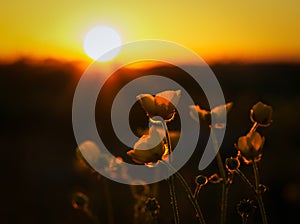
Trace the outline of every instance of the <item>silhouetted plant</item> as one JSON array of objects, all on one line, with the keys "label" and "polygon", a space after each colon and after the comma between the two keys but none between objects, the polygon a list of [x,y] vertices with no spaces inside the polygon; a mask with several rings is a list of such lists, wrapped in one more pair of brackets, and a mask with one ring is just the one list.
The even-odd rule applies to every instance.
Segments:
[{"label": "silhouetted plant", "polygon": [[[272,122],[272,107],[261,102],[259,102],[250,109],[250,120],[253,124],[248,133],[238,138],[234,146],[236,150],[236,154],[223,160],[218,149],[219,145],[216,136],[217,129],[224,129],[225,125],[220,119],[234,107],[232,102],[218,106],[209,111],[197,106],[190,106],[190,115],[197,121],[201,120],[205,121],[210,129],[213,145],[217,152],[216,159],[218,169],[218,173],[213,173],[209,176],[205,176],[201,174],[195,177],[196,188],[193,191],[183,176],[172,165],[170,155],[173,149],[171,143],[170,134],[168,128],[168,123],[174,120],[176,113],[176,105],[179,101],[181,92],[179,91],[167,91],[159,93],[154,96],[147,94],[138,95],[137,98],[142,108],[144,109],[149,120],[153,124],[149,129],[148,134],[144,134],[127,153],[135,163],[142,164],[151,167],[158,163],[164,164],[173,174],[167,180],[169,185],[170,199],[173,212],[174,223],[180,223],[180,213],[178,206],[174,177],[178,178],[190,201],[195,211],[195,216],[200,224],[206,224],[205,218],[198,203],[199,193],[203,187],[209,187],[207,183],[221,185],[220,212],[220,224],[231,223],[227,218],[229,188],[236,180],[235,176],[239,176],[249,187],[252,191],[256,199],[263,224],[267,224],[267,217],[263,201],[262,195],[268,188],[260,182],[258,164],[261,161],[265,139],[257,130],[260,127],[268,127]],[[137,184],[131,186],[132,195],[135,200],[134,211],[134,217],[135,223],[158,223],[160,207],[158,199],[149,193],[151,188],[147,185],[142,183],[139,188]],[[109,164],[110,169],[109,172],[117,172],[112,175],[121,175],[123,178],[132,179],[124,170],[119,170],[118,164],[122,163],[122,159],[114,161],[106,161],[106,157],[101,157],[96,146],[89,142],[88,144],[93,146],[89,156],[94,156]],[[237,213],[242,217],[242,223],[248,223],[248,217],[253,213],[256,206],[252,199],[242,199],[237,206]],[[88,200],[82,195],[76,195],[77,200],[73,199],[73,208],[87,210]],[[240,168],[242,163],[247,166],[251,165],[253,170],[254,182],[253,184]],[[212,118],[217,121],[213,126],[211,122]],[[87,165],[86,169],[93,169]],[[81,156],[79,161],[82,162]],[[122,173],[118,174],[118,170]]]}]

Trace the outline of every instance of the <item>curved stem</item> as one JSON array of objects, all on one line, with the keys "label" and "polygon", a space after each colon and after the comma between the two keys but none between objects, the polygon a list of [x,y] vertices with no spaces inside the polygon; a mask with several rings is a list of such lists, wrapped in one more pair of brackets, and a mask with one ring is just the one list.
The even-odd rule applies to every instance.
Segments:
[{"label": "curved stem", "polygon": [[178,207],[177,202],[176,194],[174,184],[174,177],[172,174],[168,179],[167,181],[169,186],[170,196],[171,203],[173,211],[174,218],[174,222],[175,224],[179,224],[180,223]]},{"label": "curved stem", "polygon": [[242,224],[247,224],[248,217],[246,216],[242,216]]},{"label": "curved stem", "polygon": [[[178,206],[177,201],[175,188],[174,177],[172,174],[167,180],[169,186],[171,203],[173,211],[174,219],[175,224],[179,224],[180,223]],[[170,137],[167,125],[165,120],[162,120],[161,122],[165,132],[166,139],[166,143],[168,148],[169,160],[171,163],[171,158],[170,153],[172,152],[172,148],[171,144]]]},{"label": "curved stem", "polygon": [[153,218],[153,222],[154,224],[158,224],[158,220],[157,216],[154,216]]},{"label": "curved stem", "polygon": [[83,211],[86,216],[93,222],[91,223],[98,224],[99,224],[99,221],[97,216],[92,213],[90,209],[86,207],[87,208],[83,208]]},{"label": "curved stem", "polygon": [[167,125],[165,120],[160,121],[162,122],[163,130],[164,128],[166,138],[166,142],[168,146],[169,154],[172,152],[172,149],[170,137]]},{"label": "curved stem", "polygon": [[220,174],[220,177],[223,178],[222,182],[226,184],[226,174],[223,164],[221,156],[219,152],[218,152],[216,156],[218,166]]},{"label": "curved stem", "polygon": [[236,169],[235,171],[248,186],[249,184],[249,186],[254,192],[256,195],[256,191],[255,186],[252,185],[252,184],[242,171],[240,169]]},{"label": "curved stem", "polygon": [[211,127],[211,134],[214,148],[217,153],[216,156],[217,163],[220,174],[220,176],[223,180],[222,181],[222,185],[221,204],[221,218],[220,222],[221,224],[225,224],[226,222],[227,207],[228,193],[228,187],[225,169],[224,168],[221,156],[219,152],[219,147],[217,139],[214,132],[214,129],[215,128]]},{"label": "curved stem", "polygon": [[200,224],[204,224],[206,223],[205,221],[199,205],[197,200],[193,196],[193,194],[190,188],[187,183],[183,177],[171,164],[164,161],[161,162],[168,167],[168,168],[174,172],[174,174],[179,180],[183,186],[188,195],[188,197],[194,208],[196,212],[197,216],[198,219]]},{"label": "curved stem", "polygon": [[254,173],[255,181],[256,195],[260,211],[262,219],[263,224],[267,224],[268,223],[266,215],[266,211],[265,210],[263,201],[261,193],[258,190],[260,182],[259,177],[259,173],[257,165],[255,161],[252,161],[252,164]]},{"label": "curved stem", "polygon": [[196,200],[202,187],[202,185],[201,184],[197,184],[196,188],[193,195],[193,196]]},{"label": "curved stem", "polygon": [[221,158],[219,151],[217,154],[217,158],[218,164],[222,164],[218,166],[220,171],[220,175],[222,179],[223,179],[221,183],[222,183],[222,187],[221,202],[221,224],[225,224],[226,222],[227,207],[228,193],[228,186],[226,182],[226,175],[224,169]]}]

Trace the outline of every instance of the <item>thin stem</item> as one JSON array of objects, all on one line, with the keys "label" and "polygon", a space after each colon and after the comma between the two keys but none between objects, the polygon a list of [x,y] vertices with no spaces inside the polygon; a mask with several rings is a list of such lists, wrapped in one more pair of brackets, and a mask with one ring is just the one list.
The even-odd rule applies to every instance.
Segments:
[{"label": "thin stem", "polygon": [[174,177],[172,174],[167,180],[169,188],[170,196],[171,203],[174,217],[174,222],[175,224],[179,224],[180,223],[178,207],[176,197],[174,186]]},{"label": "thin stem", "polygon": [[[172,174],[167,180],[169,186],[171,203],[173,211],[174,219],[175,224],[179,224],[180,223],[178,206],[177,202],[175,186],[174,180],[174,176]],[[171,144],[170,137],[167,125],[165,120],[163,120],[161,121],[165,132],[167,146],[168,148],[169,157],[169,161],[171,162],[171,158],[170,153],[172,152],[172,148]]]},{"label": "thin stem", "polygon": [[200,191],[202,187],[202,185],[201,184],[197,184],[196,188],[193,195],[194,198],[197,199]]},{"label": "thin stem", "polygon": [[235,171],[242,179],[245,183],[249,185],[249,186],[254,192],[256,195],[256,191],[255,186],[252,185],[252,184],[242,171],[240,169],[236,169]]},{"label": "thin stem", "polygon": [[158,220],[157,215],[154,215],[153,218],[153,222],[154,224],[158,224]]},{"label": "thin stem", "polygon": [[167,125],[165,120],[161,120],[162,125],[165,132],[167,147],[168,145],[169,155],[172,151],[172,149],[170,137]]},{"label": "thin stem", "polygon": [[157,213],[153,211],[152,213],[151,211],[151,215],[153,222],[153,224],[158,224],[158,214]]},{"label": "thin stem", "polygon": [[252,127],[250,131],[248,132],[251,133],[255,132],[259,125],[257,122],[255,122]]},{"label": "thin stem", "polygon": [[174,172],[174,174],[179,180],[183,186],[188,195],[188,197],[193,206],[195,210],[197,215],[196,215],[198,219],[200,224],[204,224],[206,223],[205,221],[199,205],[197,200],[193,196],[193,194],[190,188],[187,183],[183,177],[171,164],[164,161],[161,162],[168,167],[168,168]]},{"label": "thin stem", "polygon": [[87,207],[82,209],[84,210],[83,211],[88,218],[93,222],[91,223],[98,224],[99,224],[99,221],[97,216],[93,214],[89,208]]},{"label": "thin stem", "polygon": [[219,147],[218,142],[216,137],[215,132],[213,127],[211,127],[211,133],[213,144],[214,149],[217,153],[216,157],[217,161],[218,168],[219,168],[220,175],[223,179],[224,177],[223,181],[226,181],[226,175],[225,168],[224,168],[221,156],[219,152]]},{"label": "thin stem", "polygon": [[242,224],[247,224],[248,218],[248,216],[244,215],[246,216],[242,216]]},{"label": "thin stem", "polygon": [[252,161],[252,164],[254,173],[255,181],[256,195],[260,211],[262,219],[263,224],[267,224],[268,223],[266,215],[266,211],[265,210],[263,201],[262,196],[260,191],[258,191],[259,186],[260,182],[259,177],[259,173],[257,165],[255,161]]},{"label": "thin stem", "polygon": [[211,134],[214,148],[217,153],[216,157],[217,163],[219,169],[220,175],[223,180],[222,181],[222,185],[221,204],[221,224],[225,224],[226,222],[227,209],[228,191],[228,185],[226,181],[227,180],[226,175],[221,156],[219,152],[219,147],[216,136],[215,137],[214,129],[215,128],[211,127]]},{"label": "thin stem", "polygon": [[222,182],[226,184],[226,175],[224,167],[222,161],[220,153],[218,152],[216,156],[218,166],[220,174],[220,177],[223,178]]},{"label": "thin stem", "polygon": [[221,203],[221,224],[225,224],[226,222],[227,207],[228,193],[228,186],[226,182],[226,176],[222,162],[221,157],[219,151],[217,154],[217,158],[218,164],[222,164],[222,166],[219,166],[220,174],[221,178],[223,179],[222,182],[222,186]]}]

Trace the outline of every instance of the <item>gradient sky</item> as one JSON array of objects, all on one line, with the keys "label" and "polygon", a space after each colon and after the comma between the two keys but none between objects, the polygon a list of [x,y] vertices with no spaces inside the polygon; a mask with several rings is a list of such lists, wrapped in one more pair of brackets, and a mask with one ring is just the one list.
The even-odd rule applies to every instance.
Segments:
[{"label": "gradient sky", "polygon": [[199,0],[185,1],[151,1],[145,2],[134,0],[121,3],[114,1],[89,0],[85,1],[60,1],[56,0],[50,1],[39,1],[35,0],[21,1],[1,1],[0,14],[1,39],[0,46],[0,59],[8,59],[23,56],[28,56],[40,58],[51,57],[60,59],[77,60],[88,59],[83,50],[82,44],[84,36],[88,30],[97,25],[106,25],[114,27],[121,35],[124,42],[153,38],[173,41],[183,45],[195,51],[202,57],[209,62],[221,60],[226,61],[236,60],[245,61],[295,61],[300,62],[300,0],[272,1],[267,0],[263,1],[256,0],[244,1],[233,0],[229,1],[203,1]]}]

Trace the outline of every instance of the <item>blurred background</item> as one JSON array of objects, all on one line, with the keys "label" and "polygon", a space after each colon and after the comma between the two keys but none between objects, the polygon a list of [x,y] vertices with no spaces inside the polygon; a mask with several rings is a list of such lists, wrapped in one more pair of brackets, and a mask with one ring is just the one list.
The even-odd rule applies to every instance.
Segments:
[{"label": "blurred background", "polygon": [[[259,165],[262,183],[269,188],[263,195],[269,223],[294,223],[300,209],[300,155],[298,134],[300,107],[299,83],[297,77],[300,73],[300,40],[299,1],[289,0],[284,2],[264,1],[233,1],[205,2],[201,1],[169,2],[153,1],[146,4],[132,0],[121,6],[117,1],[53,1],[43,2],[31,0],[26,2],[8,1],[1,3],[0,14],[1,35],[0,40],[0,77],[1,165],[2,169],[0,217],[0,223],[93,223],[91,218],[80,209],[73,209],[72,200],[77,192],[83,192],[89,199],[89,207],[99,223],[134,223],[134,208],[136,200],[130,186],[119,184],[79,168],[76,152],[77,145],[72,128],[72,101],[76,86],[85,69],[94,61],[83,46],[88,31],[98,25],[110,27],[117,31],[123,43],[145,39],[160,39],[174,42],[193,50],[207,62],[215,74],[223,90],[226,102],[233,102],[234,106],[228,115],[228,126],[221,150],[222,159],[237,154],[233,144],[252,127],[248,110],[259,101],[271,105],[274,111],[272,126],[257,129],[266,139],[262,159]],[[122,86],[140,75],[161,75],[170,77],[186,88],[197,104],[207,108],[207,101],[201,89],[195,85],[188,75],[174,66],[160,65],[122,68],[116,72],[106,85],[102,94],[103,102],[99,100],[96,108],[97,122],[107,125],[105,130],[99,130],[114,154],[120,156],[126,161],[130,161],[126,154],[127,148],[118,141],[109,127],[109,107],[114,96]],[[215,162],[201,172],[197,169],[208,135],[207,127],[201,123],[201,139],[192,157],[180,171],[194,190],[194,177],[200,174],[209,176],[217,171]],[[220,189],[218,185],[210,184],[200,192],[199,201],[208,223],[218,223]],[[230,190],[228,223],[242,223],[236,211],[236,205],[243,197],[255,199],[251,192],[237,177]],[[158,223],[172,223],[172,212],[169,200],[167,183],[163,181],[150,187],[156,189],[155,194],[161,206]],[[195,223],[194,213],[180,184],[176,182],[182,223]],[[130,120],[135,132],[146,127],[146,115],[139,105],[135,105]],[[248,222],[260,224],[260,214],[257,208]],[[180,130],[178,116],[170,127],[173,132]],[[252,179],[251,168],[242,163],[241,169]],[[178,58],[179,63],[194,66],[185,58]],[[111,63],[119,65],[118,56]],[[158,56],[169,52],[157,52]]]},{"label": "blurred background", "polygon": [[[75,69],[73,64],[50,61],[45,61],[40,64],[31,64],[25,61],[18,61],[11,64],[0,65],[1,83],[1,148],[2,182],[1,187],[2,191],[1,216],[4,223],[89,223],[84,217],[78,218],[79,214],[72,207],[72,195],[76,192],[82,192],[90,197],[92,209],[98,215],[102,223],[107,223],[107,210],[106,201],[111,200],[115,224],[126,220],[132,224],[134,199],[128,186],[116,183],[103,177],[99,179],[89,172],[83,172],[76,168],[76,152],[77,144],[73,134],[71,116],[73,96],[81,71]],[[270,223],[291,223],[297,216],[300,204],[300,191],[299,144],[297,133],[300,109],[297,76],[300,70],[300,64],[216,64],[211,66],[221,84],[227,102],[233,101],[234,105],[228,116],[228,126],[221,150],[222,158],[237,155],[234,145],[239,137],[247,133],[251,127],[249,116],[249,110],[256,102],[261,101],[272,106],[274,111],[273,122],[270,127],[257,129],[265,136],[266,140],[260,165],[262,183],[268,186],[268,191],[263,195]],[[195,176],[201,174],[209,176],[217,171],[215,162],[203,171],[196,170],[206,142],[208,131],[202,124],[199,145],[192,157],[180,171],[193,189]],[[200,89],[196,89],[187,77],[178,69],[171,67],[156,67],[145,69],[144,75],[155,73],[168,74],[184,86],[194,96],[196,104],[205,105],[205,99]],[[218,204],[220,188],[209,184],[200,194],[200,203],[210,223],[214,223],[218,213]],[[253,197],[238,177],[230,191],[230,223],[240,223],[240,219],[236,212],[235,205],[242,197]],[[159,197],[162,211],[160,217],[163,223],[171,223],[172,216],[166,182],[162,181],[159,185]],[[116,73],[121,79],[116,79],[114,87],[105,89],[108,101],[113,98],[115,91],[138,73],[134,70],[123,69]],[[126,155],[126,148],[113,137],[113,131],[106,127],[104,137],[116,156],[122,156],[125,161],[131,161]],[[177,182],[182,219],[194,223],[193,211],[183,190]],[[142,109],[136,105],[133,127],[140,128],[146,127],[146,116]],[[252,179],[251,168],[242,163],[242,168]],[[96,114],[102,118],[109,121],[109,114]],[[176,124],[170,126],[172,132],[180,128]],[[111,193],[108,199],[106,195],[105,183]],[[96,107],[109,108],[109,102]],[[255,223],[259,223],[259,214],[257,209],[257,219]]]}]

